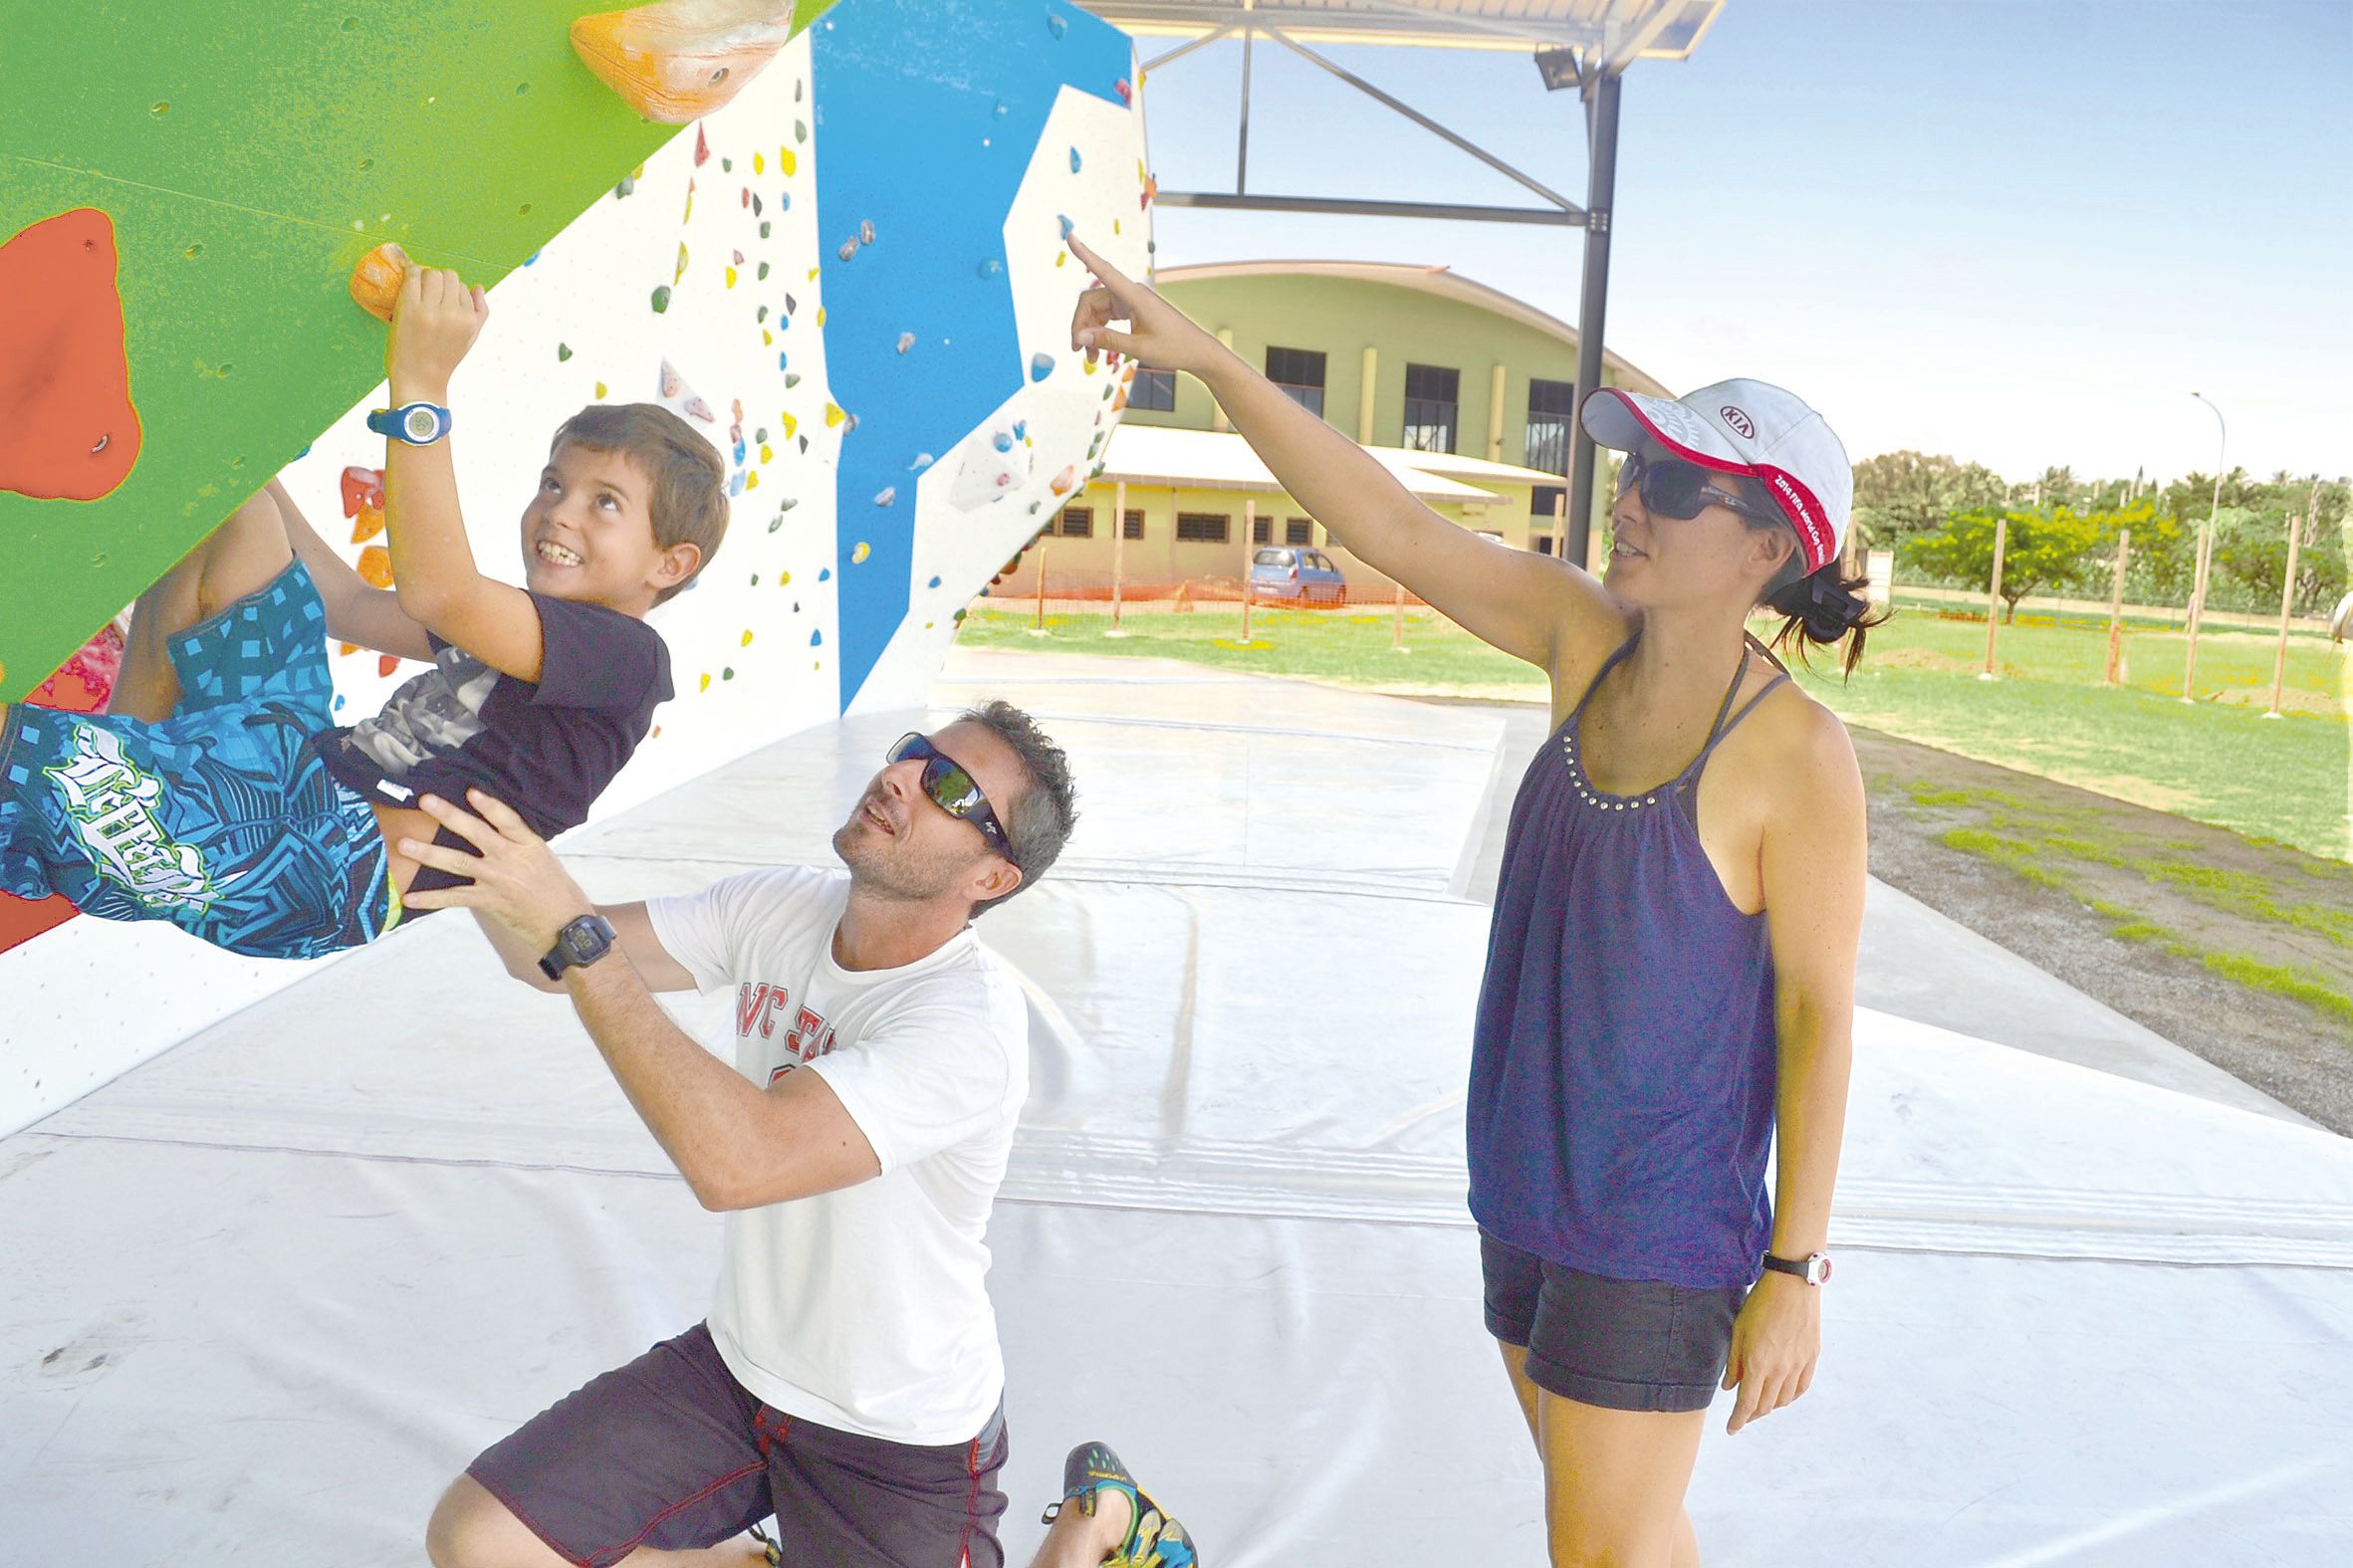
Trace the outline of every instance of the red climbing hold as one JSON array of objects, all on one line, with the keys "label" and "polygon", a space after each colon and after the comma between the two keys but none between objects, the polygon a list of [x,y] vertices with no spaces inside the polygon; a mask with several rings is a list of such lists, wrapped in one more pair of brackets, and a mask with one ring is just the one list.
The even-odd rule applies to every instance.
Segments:
[{"label": "red climbing hold", "polygon": [[0,245],[0,297],[13,307],[0,315],[0,489],[39,499],[95,501],[118,489],[139,457],[142,431],[130,398],[113,222],[102,210],[81,207],[30,225]]}]

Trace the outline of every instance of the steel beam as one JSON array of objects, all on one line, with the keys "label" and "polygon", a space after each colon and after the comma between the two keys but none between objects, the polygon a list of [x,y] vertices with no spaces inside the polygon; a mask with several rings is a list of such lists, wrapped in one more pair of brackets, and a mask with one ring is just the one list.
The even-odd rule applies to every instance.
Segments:
[{"label": "steel beam", "polygon": [[1571,227],[1581,226],[1587,221],[1583,211],[1475,205],[1238,194],[1215,192],[1172,192],[1163,190],[1154,197],[1154,206],[1248,211],[1479,221]]},{"label": "steel beam", "polygon": [[1580,419],[1583,400],[1601,385],[1608,276],[1610,215],[1613,208],[1621,76],[1604,72],[1592,78],[1588,119],[1591,129],[1586,233],[1578,327],[1578,360],[1568,483],[1570,511],[1564,554],[1572,563],[1583,565],[1588,556],[1596,446]]}]

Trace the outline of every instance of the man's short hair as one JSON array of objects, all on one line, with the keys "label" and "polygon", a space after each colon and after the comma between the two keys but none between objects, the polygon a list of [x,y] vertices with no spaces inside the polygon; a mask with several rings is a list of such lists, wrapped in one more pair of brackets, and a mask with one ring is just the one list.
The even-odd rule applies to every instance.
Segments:
[{"label": "man's short hair", "polygon": [[975,915],[997,906],[1034,885],[1057,860],[1068,840],[1076,818],[1074,789],[1065,753],[1047,737],[1027,713],[1000,698],[964,712],[957,722],[979,725],[992,731],[1016,754],[1023,776],[1023,787],[1001,819],[1024,875],[1014,891],[975,906]]},{"label": "man's short hair", "polygon": [[[679,544],[693,544],[700,554],[696,574],[709,565],[723,540],[729,517],[726,467],[715,447],[675,413],[654,403],[589,404],[559,427],[551,444],[551,457],[567,443],[603,453],[620,453],[636,463],[647,475],[649,520],[656,547],[665,551]],[[662,603],[691,584],[692,576],[662,591],[654,602]]]}]

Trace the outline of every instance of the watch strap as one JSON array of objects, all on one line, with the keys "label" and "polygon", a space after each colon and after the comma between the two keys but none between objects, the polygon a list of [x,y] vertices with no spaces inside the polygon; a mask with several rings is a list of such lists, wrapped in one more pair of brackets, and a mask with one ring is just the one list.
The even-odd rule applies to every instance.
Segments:
[{"label": "watch strap", "polygon": [[589,914],[572,921],[559,932],[555,945],[538,961],[541,972],[552,981],[559,980],[567,970],[593,964],[610,952],[617,942],[617,935],[609,922],[599,915]]},{"label": "watch strap", "polygon": [[1764,1267],[1795,1276],[1811,1286],[1826,1283],[1831,1273],[1831,1264],[1828,1255],[1822,1252],[1811,1253],[1804,1259],[1781,1258],[1767,1251],[1763,1256]]}]

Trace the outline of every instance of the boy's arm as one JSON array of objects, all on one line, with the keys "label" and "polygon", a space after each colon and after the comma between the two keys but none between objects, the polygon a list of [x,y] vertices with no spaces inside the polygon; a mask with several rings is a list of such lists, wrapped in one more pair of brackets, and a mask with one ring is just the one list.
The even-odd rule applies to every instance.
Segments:
[{"label": "boy's arm", "polygon": [[[422,448],[388,438],[385,469],[386,529],[398,607],[415,621],[501,673],[536,684],[543,673],[543,637],[537,606],[524,590],[484,576],[477,568],[466,539],[448,437]],[[407,269],[394,311],[387,352],[388,384],[393,407],[420,400],[447,406],[450,376],[487,320],[487,303],[479,287],[469,290],[454,272],[411,266]]]},{"label": "boy's arm", "polygon": [[346,560],[315,532],[279,479],[273,479],[266,489],[278,507],[290,545],[311,575],[326,608],[328,636],[404,658],[428,662],[434,656],[424,627],[400,608],[396,594],[369,586]]}]

